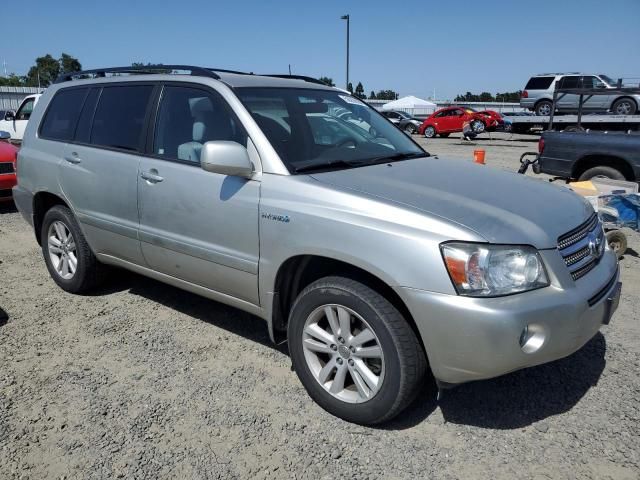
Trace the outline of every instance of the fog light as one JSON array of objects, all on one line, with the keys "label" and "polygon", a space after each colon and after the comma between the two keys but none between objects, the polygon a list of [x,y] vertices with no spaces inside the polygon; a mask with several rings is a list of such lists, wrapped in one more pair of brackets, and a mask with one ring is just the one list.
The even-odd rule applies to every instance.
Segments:
[{"label": "fog light", "polygon": [[542,326],[534,324],[530,324],[525,326],[520,335],[519,344],[524,353],[533,353],[539,350],[545,342],[546,335]]}]

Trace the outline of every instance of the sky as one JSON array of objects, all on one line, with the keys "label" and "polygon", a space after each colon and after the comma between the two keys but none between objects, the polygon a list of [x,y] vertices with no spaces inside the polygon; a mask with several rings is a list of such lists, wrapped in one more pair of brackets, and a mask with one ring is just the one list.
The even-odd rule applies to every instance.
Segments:
[{"label": "sky", "polygon": [[30,0],[15,8],[0,9],[3,40],[0,45],[0,74],[5,61],[7,72],[24,75],[37,57],[49,53],[58,58],[63,51],[76,57],[86,69],[113,66],[125,66],[135,62],[197,65],[265,73],[286,73],[290,63],[293,74],[331,77],[338,86],[345,87],[346,22],[339,17],[348,13],[351,18],[350,80],[356,85],[361,80],[366,91],[388,89],[425,98],[450,99],[461,93],[499,92],[521,90],[530,76],[537,73],[579,71],[640,80],[640,0],[535,0],[434,1],[324,0],[243,0],[232,2],[206,0],[108,0]]}]

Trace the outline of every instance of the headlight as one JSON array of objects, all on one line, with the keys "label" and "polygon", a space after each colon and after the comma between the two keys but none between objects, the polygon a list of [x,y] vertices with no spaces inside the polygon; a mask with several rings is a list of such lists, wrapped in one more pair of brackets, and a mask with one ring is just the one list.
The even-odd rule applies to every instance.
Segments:
[{"label": "headlight", "polygon": [[464,243],[445,243],[440,246],[447,270],[458,294],[467,296],[484,297],[500,296],[544,287],[550,284],[541,257],[535,248],[527,246],[511,246]]},{"label": "headlight", "polygon": [[418,120],[411,120],[411,124],[412,123],[417,126],[423,125],[421,124],[424,123]]}]

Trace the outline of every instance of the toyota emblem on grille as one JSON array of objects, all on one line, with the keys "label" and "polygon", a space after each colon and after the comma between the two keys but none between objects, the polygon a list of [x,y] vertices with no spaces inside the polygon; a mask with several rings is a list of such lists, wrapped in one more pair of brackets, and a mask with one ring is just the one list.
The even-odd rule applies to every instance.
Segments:
[{"label": "toyota emblem on grille", "polygon": [[599,258],[601,251],[601,240],[595,232],[590,232],[588,235],[588,245],[589,251],[592,257]]}]

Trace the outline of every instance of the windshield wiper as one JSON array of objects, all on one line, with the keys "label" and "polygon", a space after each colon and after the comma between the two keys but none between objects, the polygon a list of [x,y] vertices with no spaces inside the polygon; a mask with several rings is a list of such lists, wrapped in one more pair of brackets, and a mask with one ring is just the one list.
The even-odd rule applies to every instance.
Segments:
[{"label": "windshield wiper", "polygon": [[368,162],[356,161],[334,160],[329,162],[315,163],[295,168],[294,169],[295,173],[311,172],[317,170],[329,169],[339,167],[349,168],[353,168],[361,166],[369,163]]},{"label": "windshield wiper", "polygon": [[393,155],[377,157],[370,159],[365,163],[370,164],[387,163],[421,157],[428,157],[431,155],[426,152],[412,152],[410,153],[398,153]]}]

